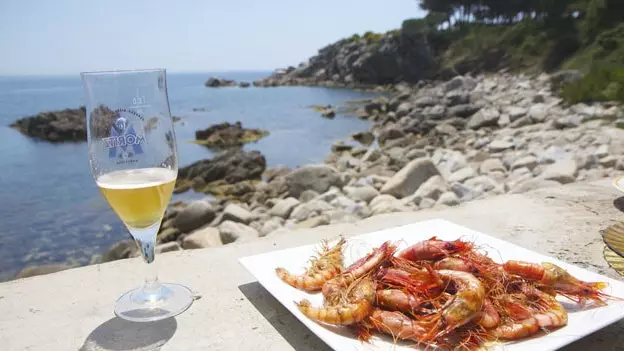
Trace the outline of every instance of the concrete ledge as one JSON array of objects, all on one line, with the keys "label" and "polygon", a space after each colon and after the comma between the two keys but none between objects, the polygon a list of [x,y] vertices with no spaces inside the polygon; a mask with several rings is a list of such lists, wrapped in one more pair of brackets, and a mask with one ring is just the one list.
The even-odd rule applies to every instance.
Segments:
[{"label": "concrete ledge", "polygon": [[[0,283],[0,344],[3,350],[143,350],[163,343],[161,350],[324,350],[328,347],[312,334],[258,284],[236,261],[240,257],[317,242],[323,238],[342,234],[348,236],[433,218],[443,218],[617,279],[623,279],[606,264],[602,256],[604,246],[599,231],[624,218],[619,208],[624,201],[608,180],[574,184],[515,195],[507,195],[466,203],[454,208],[382,215],[351,224],[334,225],[278,234],[245,244],[234,244],[219,248],[173,252],[156,256],[160,279],[185,284],[194,290],[198,298],[188,311],[175,318],[147,325],[131,323],[115,318],[112,310],[115,300],[125,291],[140,285],[146,265],[138,258],[78,268],[47,275]],[[577,342],[564,350],[617,350],[624,346],[624,322],[618,322]]]}]

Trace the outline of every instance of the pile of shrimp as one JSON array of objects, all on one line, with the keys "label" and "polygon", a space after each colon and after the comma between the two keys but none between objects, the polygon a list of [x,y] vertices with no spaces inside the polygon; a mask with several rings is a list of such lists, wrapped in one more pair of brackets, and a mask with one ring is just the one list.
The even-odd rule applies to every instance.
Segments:
[{"label": "pile of shrimp", "polygon": [[399,339],[417,346],[434,347],[440,349],[476,349],[492,343],[523,339],[541,332],[548,332],[565,326],[568,320],[567,311],[556,298],[558,294],[582,305],[590,304],[605,305],[608,299],[615,298],[601,292],[608,285],[603,282],[587,282],[579,280],[560,267],[548,262],[536,263],[517,261],[495,262],[472,243],[460,240],[444,241],[433,237],[400,251],[389,240],[346,268],[343,263],[343,248],[347,241],[341,239],[331,247],[324,241],[317,255],[311,261],[303,275],[295,275],[283,268],[276,268],[276,274],[286,283],[295,288],[310,292],[322,292],[323,306],[315,306],[307,300],[297,302],[298,309],[307,317],[319,323],[349,327],[362,342],[369,342],[374,332],[389,334],[396,343]]}]

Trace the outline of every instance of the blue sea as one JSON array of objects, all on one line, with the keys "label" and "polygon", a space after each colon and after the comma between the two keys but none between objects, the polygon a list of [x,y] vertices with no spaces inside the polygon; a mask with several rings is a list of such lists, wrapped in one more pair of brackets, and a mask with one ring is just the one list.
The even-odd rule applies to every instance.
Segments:
[{"label": "blue sea", "polygon": [[[16,119],[46,111],[78,107],[85,104],[79,74],[71,76],[23,77],[0,77],[0,211],[0,280],[10,279],[25,266],[49,263],[89,264],[93,255],[101,253],[117,241],[130,238],[122,224],[99,193],[88,168],[86,143],[72,143],[52,144],[32,139],[7,126]],[[190,142],[196,130],[203,129],[215,123],[241,121],[244,127],[262,128],[270,131],[270,135],[256,143],[245,145],[247,150],[259,150],[265,155],[269,167],[280,165],[292,167],[305,164],[322,162],[327,156],[334,141],[348,138],[352,133],[368,129],[368,123],[350,115],[339,115],[333,120],[322,118],[310,105],[342,105],[345,100],[372,97],[372,93],[315,87],[239,88],[206,88],[203,84],[212,74],[240,81],[251,81],[267,76],[271,72],[230,72],[226,73],[169,73],[167,77],[168,90],[172,114],[183,119],[176,124],[180,167],[210,157],[214,154],[204,147]],[[185,200],[204,197],[200,194],[186,193],[173,198]]]}]

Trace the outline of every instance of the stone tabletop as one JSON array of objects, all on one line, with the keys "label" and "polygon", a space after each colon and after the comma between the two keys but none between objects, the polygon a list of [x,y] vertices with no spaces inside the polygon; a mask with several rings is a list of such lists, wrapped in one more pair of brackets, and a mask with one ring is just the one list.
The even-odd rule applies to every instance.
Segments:
[{"label": "stone tabletop", "polygon": [[[197,299],[188,311],[174,318],[149,324],[130,323],[116,318],[113,313],[114,301],[125,291],[140,285],[145,264],[138,258],[78,268],[47,275],[0,283],[0,350],[145,350],[149,349],[174,350],[322,350],[329,348],[312,334],[260,285],[237,261],[240,257],[317,242],[323,238],[342,234],[348,237],[353,235],[434,218],[442,218],[617,279],[623,279],[606,264],[602,256],[604,246],[599,231],[624,218],[620,208],[624,209],[624,195],[613,188],[609,180],[589,183],[578,183],[521,194],[500,196],[463,204],[452,208],[375,216],[356,223],[326,226],[272,235],[250,243],[237,243],[214,249],[191,250],[161,254],[156,259],[161,281],[180,283],[191,287]],[[564,350],[620,350],[624,344],[624,322],[618,322],[569,346]]]}]

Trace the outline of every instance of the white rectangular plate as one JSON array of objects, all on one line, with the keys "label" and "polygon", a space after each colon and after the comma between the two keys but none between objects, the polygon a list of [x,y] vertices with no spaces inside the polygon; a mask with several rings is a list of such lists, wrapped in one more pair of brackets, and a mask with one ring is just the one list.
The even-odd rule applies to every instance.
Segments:
[{"label": "white rectangular plate", "polygon": [[[486,250],[491,258],[498,262],[509,260],[521,260],[533,262],[551,262],[565,269],[577,278],[587,281],[604,281],[610,284],[604,291],[613,296],[624,297],[624,283],[618,281],[540,254],[447,221],[436,219],[370,233],[349,238],[347,246],[344,251],[346,266],[363,256],[373,248],[388,240],[398,244],[401,249],[422,240],[435,236],[443,240],[454,240],[459,238],[473,242]],[[369,344],[360,342],[347,330],[336,327],[327,327],[314,322],[303,315],[294,303],[306,298],[319,307],[322,303],[321,293],[310,294],[293,288],[281,281],[275,274],[275,267],[283,267],[294,273],[302,273],[309,258],[314,255],[318,245],[309,245],[294,248],[241,258],[240,262],[259,282],[266,289],[307,327],[322,340],[335,350],[414,350],[413,346],[406,343],[393,344],[391,339],[376,335]],[[619,320],[624,318],[624,302],[611,300],[607,306],[581,310],[568,300],[560,299],[569,312],[568,325],[552,332],[517,342],[494,345],[491,349],[511,351],[522,350],[556,350]]]}]

